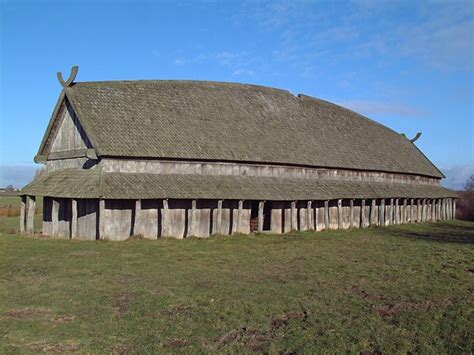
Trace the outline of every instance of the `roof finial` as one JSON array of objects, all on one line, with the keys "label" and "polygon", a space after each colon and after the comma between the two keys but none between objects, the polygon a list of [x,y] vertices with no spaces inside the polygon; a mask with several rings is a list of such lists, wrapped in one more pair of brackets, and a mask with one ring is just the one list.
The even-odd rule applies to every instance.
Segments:
[{"label": "roof finial", "polygon": [[406,138],[412,143],[413,143],[419,139],[421,137],[422,133],[423,132],[417,132],[414,138],[410,139],[408,139],[404,133],[401,133],[402,136]]},{"label": "roof finial", "polygon": [[71,86],[78,72],[79,68],[78,66],[73,66],[71,70],[71,72],[69,77],[65,82],[64,80],[61,72],[59,72],[57,73],[57,77],[61,85],[65,88]]}]

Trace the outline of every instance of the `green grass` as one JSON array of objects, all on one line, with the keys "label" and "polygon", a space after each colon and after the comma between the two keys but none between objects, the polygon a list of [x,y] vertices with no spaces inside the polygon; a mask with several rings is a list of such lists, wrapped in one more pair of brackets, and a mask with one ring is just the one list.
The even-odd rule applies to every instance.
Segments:
[{"label": "green grass", "polygon": [[[37,351],[124,352],[295,352],[303,353],[380,351],[384,353],[468,353],[474,349],[473,319],[474,263],[474,224],[465,222],[436,223],[349,231],[291,233],[283,236],[265,235],[215,237],[204,240],[132,240],[124,242],[87,242],[43,239],[4,234],[0,237],[0,353]],[[0,230],[7,231],[5,218],[0,220]]]}]

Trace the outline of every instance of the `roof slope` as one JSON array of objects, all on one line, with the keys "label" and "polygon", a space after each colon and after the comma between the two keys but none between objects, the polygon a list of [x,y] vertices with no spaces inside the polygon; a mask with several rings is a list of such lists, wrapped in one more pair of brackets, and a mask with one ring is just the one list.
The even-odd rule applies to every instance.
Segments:
[{"label": "roof slope", "polygon": [[195,81],[113,81],[109,82],[87,82],[77,83],[65,89],[66,94],[99,156],[147,157],[160,158],[239,161],[289,164],[417,174],[441,178],[442,174],[409,140],[390,129],[352,111],[331,103],[302,95],[297,97],[286,91],[253,85]]},{"label": "roof slope", "polygon": [[104,173],[100,174],[99,169],[63,169],[44,174],[23,188],[20,194],[27,195],[46,196],[67,198],[150,199],[172,198],[177,199],[234,199],[257,200],[322,200],[346,198],[427,198],[458,197],[455,192],[437,185],[429,185],[351,181],[317,180],[240,176],[177,175],[173,174],[166,175],[138,173]]}]

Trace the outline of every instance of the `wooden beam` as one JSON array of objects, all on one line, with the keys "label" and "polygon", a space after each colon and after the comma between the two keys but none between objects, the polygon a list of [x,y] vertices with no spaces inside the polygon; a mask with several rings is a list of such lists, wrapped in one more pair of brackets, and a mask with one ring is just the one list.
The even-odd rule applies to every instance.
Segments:
[{"label": "wooden beam", "polygon": [[216,227],[216,231],[214,231],[214,234],[221,234],[222,232],[222,212],[223,200],[218,200],[217,205],[217,214]]},{"label": "wooden beam", "polygon": [[26,200],[27,202],[26,196],[21,196],[20,215],[20,233],[23,234],[25,233],[25,226],[26,218],[25,220],[26,212],[25,214],[26,208]]},{"label": "wooden beam", "polygon": [[453,214],[452,219],[455,220],[456,218],[456,199],[453,199]]},{"label": "wooden beam", "polygon": [[407,207],[408,205],[406,197],[403,201],[403,222],[404,224],[408,223],[408,207]]},{"label": "wooden beam", "polygon": [[338,229],[343,229],[343,223],[342,206],[342,199],[338,199],[337,201],[338,217]]},{"label": "wooden beam", "polygon": [[164,236],[167,237],[169,232],[169,208],[168,199],[163,199],[163,205],[162,224],[162,228],[161,228],[163,237]]},{"label": "wooden beam", "polygon": [[318,209],[318,205],[316,201],[315,200],[314,215],[314,227],[315,231],[319,231],[319,222]]},{"label": "wooden beam", "polygon": [[77,238],[78,214],[77,205],[77,200],[75,199],[71,199],[71,239],[73,239]]},{"label": "wooden beam", "polygon": [[361,201],[361,226],[362,228],[366,227],[366,211],[365,204],[366,206],[366,201],[367,200],[363,199]]},{"label": "wooden beam", "polygon": [[371,226],[375,224],[375,216],[376,200],[374,199],[371,200],[370,217],[370,224]]},{"label": "wooden beam", "polygon": [[258,222],[257,231],[259,232],[263,232],[264,214],[264,206],[265,202],[263,201],[259,201],[258,210]]},{"label": "wooden beam", "polygon": [[188,231],[187,236],[197,236],[196,230],[197,228],[197,220],[196,216],[197,206],[197,199],[196,201],[195,199],[191,201],[191,211],[189,220]]},{"label": "wooden beam", "polygon": [[99,202],[99,213],[98,217],[99,229],[99,237],[100,239],[104,239],[106,238],[105,231],[105,201],[104,199],[100,199]]},{"label": "wooden beam", "polygon": [[381,199],[380,208],[379,218],[380,224],[381,226],[385,226],[385,199]]},{"label": "wooden beam", "polygon": [[350,228],[353,228],[354,226],[354,199],[350,199]]},{"label": "wooden beam", "polygon": [[243,200],[239,200],[238,205],[238,214],[237,229],[237,233],[241,233],[242,224],[243,212]]},{"label": "wooden beam", "polygon": [[426,199],[422,199],[422,214],[421,218],[422,222],[426,222]]},{"label": "wooden beam", "polygon": [[51,226],[52,233],[50,234],[54,237],[57,237],[59,233],[59,212],[60,204],[58,199],[56,198],[52,198],[51,217],[51,222],[52,228]]},{"label": "wooden beam", "polygon": [[434,223],[436,220],[436,201],[435,199],[431,199],[431,219]]},{"label": "wooden beam", "polygon": [[417,222],[420,223],[422,219],[421,216],[422,215],[420,199],[417,199]]},{"label": "wooden beam", "polygon": [[329,202],[330,201],[326,200],[324,202],[324,217],[325,229],[328,230],[329,228],[329,222],[330,224],[329,217]]},{"label": "wooden beam", "polygon": [[36,203],[36,198],[33,196],[27,196],[27,204],[26,202],[27,207],[26,226],[26,232],[32,234],[34,233],[34,222]]},{"label": "wooden beam", "polygon": [[414,198],[410,199],[410,206],[409,210],[410,216],[410,223],[413,223],[414,221],[414,216],[413,218],[414,210],[414,199],[412,199]]},{"label": "wooden beam", "polygon": [[394,224],[397,225],[399,224],[399,200],[397,197],[395,200],[394,218]]},{"label": "wooden beam", "polygon": [[314,230],[313,218],[312,207],[312,201],[307,201],[307,229],[310,230]]},{"label": "wooden beam", "polygon": [[393,213],[394,207],[394,200],[392,197],[390,200],[389,217],[389,224],[392,225],[394,224],[394,217],[393,219],[394,215]]},{"label": "wooden beam", "polygon": [[298,230],[297,210],[296,207],[296,201],[292,201],[291,204],[291,229],[294,230]]},{"label": "wooden beam", "polygon": [[141,199],[137,199],[136,201],[135,199],[135,215],[133,229],[133,234],[135,235],[139,235],[143,226],[144,228],[144,222],[146,221],[142,221],[142,212],[141,214],[142,207],[142,203]]}]

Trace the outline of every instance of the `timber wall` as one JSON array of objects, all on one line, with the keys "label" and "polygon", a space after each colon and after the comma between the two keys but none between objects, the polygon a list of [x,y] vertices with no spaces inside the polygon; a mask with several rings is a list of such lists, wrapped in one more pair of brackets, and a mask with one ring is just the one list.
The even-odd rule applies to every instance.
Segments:
[{"label": "timber wall", "polygon": [[[320,231],[330,229],[364,228],[371,226],[383,226],[410,223],[432,222],[455,219],[455,200],[450,198],[436,199],[405,199],[398,198],[382,199],[311,201],[249,201],[227,200],[118,200],[73,199],[44,197],[43,227],[42,234],[62,238],[94,240],[98,239],[117,240],[125,240],[134,235],[140,235],[146,238],[155,239],[162,237],[171,237],[180,239],[190,237],[207,237],[214,234],[227,235],[238,233],[247,234],[251,233],[252,219],[258,219],[256,232],[287,233],[294,230],[311,230]],[[26,195],[22,200],[22,229],[33,233],[31,220],[34,216],[34,199]],[[258,217],[252,215],[252,206],[258,206]]]}]

